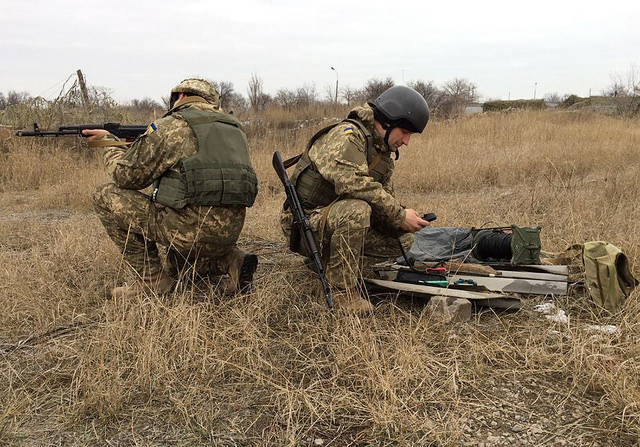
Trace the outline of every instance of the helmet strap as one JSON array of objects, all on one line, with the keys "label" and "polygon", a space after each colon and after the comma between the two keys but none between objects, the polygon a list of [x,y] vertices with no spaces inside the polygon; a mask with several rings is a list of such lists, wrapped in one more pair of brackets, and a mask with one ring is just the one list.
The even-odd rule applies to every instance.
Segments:
[{"label": "helmet strap", "polygon": [[[388,149],[391,149],[389,145],[389,138],[390,134],[395,127],[398,127],[387,123],[381,122],[381,125],[385,131],[384,141]],[[395,160],[399,160],[399,150],[397,149],[394,151],[395,155]]]},{"label": "helmet strap", "polygon": [[[380,125],[385,132],[384,139],[385,144],[388,149],[391,149],[389,145],[389,140],[390,134],[394,128],[398,126],[396,122],[390,122],[387,117],[374,107],[374,118]],[[399,152],[397,149],[394,151],[395,155],[395,160],[398,160],[399,156]]]}]

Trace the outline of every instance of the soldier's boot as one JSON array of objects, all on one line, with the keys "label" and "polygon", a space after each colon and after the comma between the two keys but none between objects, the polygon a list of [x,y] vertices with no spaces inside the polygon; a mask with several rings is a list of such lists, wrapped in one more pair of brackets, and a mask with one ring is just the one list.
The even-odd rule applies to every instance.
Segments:
[{"label": "soldier's boot", "polygon": [[130,299],[135,297],[142,292],[151,293],[158,295],[163,295],[169,293],[173,287],[173,279],[163,271],[155,274],[151,274],[137,281],[131,285],[118,287],[112,289],[111,295],[113,299]]},{"label": "soldier's boot", "polygon": [[257,268],[258,262],[258,258],[255,254],[246,252],[235,247],[227,256],[228,262],[228,266],[227,273],[229,277],[223,291],[224,294],[229,295],[240,293],[245,293],[250,291],[252,286],[253,276]]},{"label": "soldier's boot", "polygon": [[331,294],[336,309],[347,312],[363,315],[367,315],[373,312],[374,306],[367,300],[362,297],[356,288],[353,288],[345,290],[337,290]]}]

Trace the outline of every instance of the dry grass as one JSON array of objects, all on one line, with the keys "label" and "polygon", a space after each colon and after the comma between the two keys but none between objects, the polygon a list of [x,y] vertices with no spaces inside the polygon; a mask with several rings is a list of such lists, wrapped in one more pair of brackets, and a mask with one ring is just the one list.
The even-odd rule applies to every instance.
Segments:
[{"label": "dry grass", "polygon": [[[146,295],[125,303],[107,299],[109,288],[131,277],[92,211],[89,197],[95,185],[107,180],[98,160],[72,139],[35,142],[5,137],[0,148],[0,306],[0,445],[315,445],[398,445],[594,445],[636,446],[640,432],[640,303],[636,291],[621,314],[610,318],[595,314],[583,292],[555,300],[570,316],[569,326],[552,323],[531,310],[542,298],[526,298],[524,311],[514,314],[478,313],[470,323],[446,326],[430,321],[422,303],[399,298],[380,302],[374,317],[363,319],[327,313],[315,282],[298,257],[287,254],[276,220],[283,192],[270,166],[273,149],[291,156],[301,149],[315,127],[283,128],[281,115],[250,131],[254,162],[262,187],[255,207],[249,211],[241,245],[258,253],[261,263],[252,294],[224,300],[215,289],[182,291],[164,299]],[[439,214],[438,225],[541,224],[544,249],[557,252],[576,242],[602,238],[624,249],[634,267],[640,264],[639,150],[640,132],[638,122],[570,112],[526,112],[494,115],[430,124],[426,134],[415,138],[396,164],[395,188],[405,205]],[[619,333],[599,336],[586,330],[586,324],[617,324]]]}]

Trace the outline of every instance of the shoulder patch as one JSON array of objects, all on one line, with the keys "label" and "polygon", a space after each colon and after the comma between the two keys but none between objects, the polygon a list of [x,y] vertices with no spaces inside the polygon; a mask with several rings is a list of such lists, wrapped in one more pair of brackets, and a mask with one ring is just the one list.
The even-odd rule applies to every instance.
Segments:
[{"label": "shoulder patch", "polygon": [[156,131],[157,130],[157,126],[155,122],[153,122],[147,127],[146,132],[147,136],[148,135]]},{"label": "shoulder patch", "polygon": [[343,134],[348,135],[353,133],[353,127],[347,127],[343,130]]}]

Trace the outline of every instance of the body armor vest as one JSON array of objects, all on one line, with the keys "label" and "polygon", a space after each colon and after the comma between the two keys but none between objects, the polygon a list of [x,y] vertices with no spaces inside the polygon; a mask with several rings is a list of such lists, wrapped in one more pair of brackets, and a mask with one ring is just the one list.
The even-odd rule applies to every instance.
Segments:
[{"label": "body armor vest", "polygon": [[308,152],[315,142],[335,127],[346,122],[353,124],[364,134],[366,141],[366,148],[367,162],[369,166],[369,175],[377,182],[382,183],[389,170],[391,162],[389,154],[377,151],[373,145],[373,137],[370,131],[358,120],[348,118],[338,123],[327,126],[312,136],[304,152],[300,155],[294,171],[291,178],[303,207],[308,210],[318,207],[325,207],[338,198],[333,184],[322,177],[310,159]]},{"label": "body armor vest", "polygon": [[257,192],[257,178],[251,164],[246,136],[237,120],[232,116],[227,114],[204,111],[194,107],[187,107],[172,114],[186,121],[194,132],[198,142],[198,152],[182,160],[179,165],[179,172],[167,171],[156,183],[153,200],[164,205],[179,209],[187,205],[210,206],[218,206],[233,205],[249,207],[253,205]]}]

